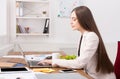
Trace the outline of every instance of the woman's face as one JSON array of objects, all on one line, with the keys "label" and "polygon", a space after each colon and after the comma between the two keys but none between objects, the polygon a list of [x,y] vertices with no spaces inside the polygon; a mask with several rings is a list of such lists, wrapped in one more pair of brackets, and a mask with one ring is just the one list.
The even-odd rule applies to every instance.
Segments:
[{"label": "woman's face", "polygon": [[71,25],[73,30],[80,30],[81,27],[79,23],[76,15],[74,11],[71,13]]}]

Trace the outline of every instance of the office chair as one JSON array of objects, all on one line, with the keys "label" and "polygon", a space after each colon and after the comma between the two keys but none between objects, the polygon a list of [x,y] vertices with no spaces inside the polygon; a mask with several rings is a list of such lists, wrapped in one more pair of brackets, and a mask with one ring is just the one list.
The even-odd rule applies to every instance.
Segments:
[{"label": "office chair", "polygon": [[114,66],[114,70],[116,77],[116,79],[120,79],[120,41],[118,41],[117,53],[115,62]]}]

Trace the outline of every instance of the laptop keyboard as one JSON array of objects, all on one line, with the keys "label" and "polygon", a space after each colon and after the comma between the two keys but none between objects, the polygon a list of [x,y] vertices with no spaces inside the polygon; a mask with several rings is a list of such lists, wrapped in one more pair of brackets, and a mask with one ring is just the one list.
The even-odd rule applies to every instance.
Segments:
[{"label": "laptop keyboard", "polygon": [[30,61],[28,62],[32,65],[38,65],[39,66],[37,63],[40,61]]},{"label": "laptop keyboard", "polygon": [[51,67],[51,65],[46,63],[47,64],[41,64],[43,63],[39,64],[36,64],[40,61],[29,61],[30,68],[31,67]]}]

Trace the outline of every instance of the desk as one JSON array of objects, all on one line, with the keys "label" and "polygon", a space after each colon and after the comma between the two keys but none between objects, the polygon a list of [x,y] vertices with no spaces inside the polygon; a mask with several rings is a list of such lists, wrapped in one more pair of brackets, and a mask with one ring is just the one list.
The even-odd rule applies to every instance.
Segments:
[{"label": "desk", "polygon": [[[26,64],[25,60],[21,58],[7,58],[1,57],[0,60],[0,62],[8,62],[19,63]],[[77,70],[77,72],[89,79],[92,79],[89,75],[84,72],[84,70]],[[26,55],[35,54],[44,54],[49,53],[49,54],[53,52],[25,52]],[[56,71],[52,72],[53,73],[58,73],[59,71],[60,70],[65,68],[51,68],[55,70]],[[8,53],[8,55],[20,55],[20,53],[18,52],[10,52],[12,53]],[[59,52],[62,53],[64,52]],[[51,73],[50,73],[50,74],[51,74]]]}]

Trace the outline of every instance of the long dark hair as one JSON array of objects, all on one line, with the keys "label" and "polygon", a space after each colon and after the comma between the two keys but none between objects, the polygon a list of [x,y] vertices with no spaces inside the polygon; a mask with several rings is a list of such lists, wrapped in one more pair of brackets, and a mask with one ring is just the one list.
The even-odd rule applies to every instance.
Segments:
[{"label": "long dark hair", "polygon": [[98,30],[97,26],[95,22],[92,14],[89,8],[85,6],[81,6],[74,8],[72,12],[75,11],[78,21],[82,27],[86,30],[94,32],[98,35],[99,39],[99,44],[96,52],[98,53],[97,61],[97,65],[96,70],[98,73],[99,71],[103,73],[109,73],[113,72],[114,68],[113,69],[113,65],[110,60],[107,54],[103,41],[101,36]]}]

